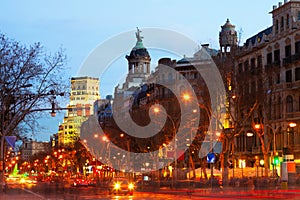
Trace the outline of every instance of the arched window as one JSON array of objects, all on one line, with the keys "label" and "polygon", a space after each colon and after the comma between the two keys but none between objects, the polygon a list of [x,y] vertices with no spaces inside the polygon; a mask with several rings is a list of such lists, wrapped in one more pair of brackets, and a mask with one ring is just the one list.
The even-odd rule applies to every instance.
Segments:
[{"label": "arched window", "polygon": [[168,76],[168,80],[170,80],[168,81],[173,80],[173,76],[172,73],[169,73]]},{"label": "arched window", "polygon": [[289,114],[289,112],[293,112],[293,100],[292,96],[288,95],[290,96],[287,96],[286,101],[286,110]]}]

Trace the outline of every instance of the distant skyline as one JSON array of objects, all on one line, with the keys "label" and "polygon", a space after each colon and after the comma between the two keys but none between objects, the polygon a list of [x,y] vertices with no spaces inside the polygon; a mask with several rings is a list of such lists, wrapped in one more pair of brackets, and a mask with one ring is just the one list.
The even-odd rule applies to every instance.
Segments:
[{"label": "distant skyline", "polygon": [[[70,69],[66,78],[70,78],[77,75],[81,65],[89,54],[94,49],[100,44],[112,37],[121,33],[134,30],[137,26],[142,30],[145,28],[153,27],[173,30],[189,37],[200,45],[208,42],[212,48],[219,49],[218,41],[219,33],[227,18],[235,25],[238,32],[242,30],[241,46],[247,38],[249,38],[264,29],[272,25],[272,17],[269,13],[272,9],[272,5],[278,5],[278,1],[274,1],[268,0],[264,1],[254,0],[249,2],[233,0],[223,1],[175,1],[151,0],[143,2],[135,0],[121,1],[98,1],[94,0],[88,1],[43,1],[31,0],[21,1],[14,0],[1,2],[0,23],[0,32],[5,34],[10,38],[19,41],[24,44],[31,44],[35,42],[40,42],[48,52],[53,52],[57,50],[61,47],[65,50],[68,60],[66,67]],[[49,140],[49,136],[57,132],[58,124],[62,122],[63,118],[63,113],[54,118],[48,117],[40,121],[43,128],[35,132],[37,140]],[[103,99],[107,94],[112,94],[114,88],[119,80],[109,77],[98,77],[100,80],[100,94]],[[123,55],[113,63],[111,68],[112,74],[127,74],[127,61]],[[148,49],[152,59],[152,66],[155,66],[159,57],[169,57],[178,59],[179,57],[166,52]],[[135,43],[129,42],[128,46],[131,50]],[[190,55],[185,56],[191,56],[197,49],[192,49]],[[144,38],[144,44],[147,48],[147,38]],[[131,36],[135,39],[135,35]]]}]

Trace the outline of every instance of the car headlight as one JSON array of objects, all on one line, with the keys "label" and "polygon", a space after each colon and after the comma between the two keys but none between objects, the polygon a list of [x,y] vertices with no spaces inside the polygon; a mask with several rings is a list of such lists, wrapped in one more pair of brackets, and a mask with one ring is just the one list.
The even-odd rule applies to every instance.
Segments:
[{"label": "car headlight", "polygon": [[134,184],[132,183],[131,182],[128,186],[128,187],[130,190],[134,189]]},{"label": "car headlight", "polygon": [[116,190],[120,189],[120,183],[115,183],[114,185],[114,189],[116,189]]},{"label": "car headlight", "polygon": [[23,184],[27,181],[26,180],[22,178],[22,180],[21,178],[19,182],[22,184]]}]

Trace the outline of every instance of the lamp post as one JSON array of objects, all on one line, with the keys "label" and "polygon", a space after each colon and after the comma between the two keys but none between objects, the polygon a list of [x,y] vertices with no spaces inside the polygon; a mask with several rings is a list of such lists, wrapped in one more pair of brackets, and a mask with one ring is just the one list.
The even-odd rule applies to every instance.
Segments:
[{"label": "lamp post", "polygon": [[[174,165],[174,175],[172,172],[172,187],[174,187],[174,183],[177,179],[177,143],[176,139],[177,141],[176,134],[176,128],[175,123],[171,116],[167,113],[165,113],[168,119],[171,121],[172,125],[173,134],[174,142],[174,158],[175,156]],[[158,107],[154,107],[153,112],[157,114],[160,113],[160,109]]]},{"label": "lamp post", "polygon": [[263,173],[264,161],[262,158],[259,162],[261,167],[261,175],[263,178],[264,174]]},{"label": "lamp post", "polygon": [[[293,145],[293,143],[291,144],[290,140],[291,140],[290,134],[292,134],[290,133],[294,134],[294,128],[298,125],[296,123],[292,122],[290,122],[289,125],[290,129],[291,127],[291,132],[290,130],[288,131],[287,144],[288,149],[290,146],[291,145]],[[293,136],[292,139],[294,139]]]}]

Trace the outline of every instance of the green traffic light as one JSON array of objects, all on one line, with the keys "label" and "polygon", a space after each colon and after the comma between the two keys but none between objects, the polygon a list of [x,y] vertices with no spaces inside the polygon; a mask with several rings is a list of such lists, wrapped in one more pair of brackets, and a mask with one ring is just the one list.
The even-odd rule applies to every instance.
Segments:
[{"label": "green traffic light", "polygon": [[279,163],[279,157],[278,156],[274,156],[273,163],[274,165],[278,165]]}]

